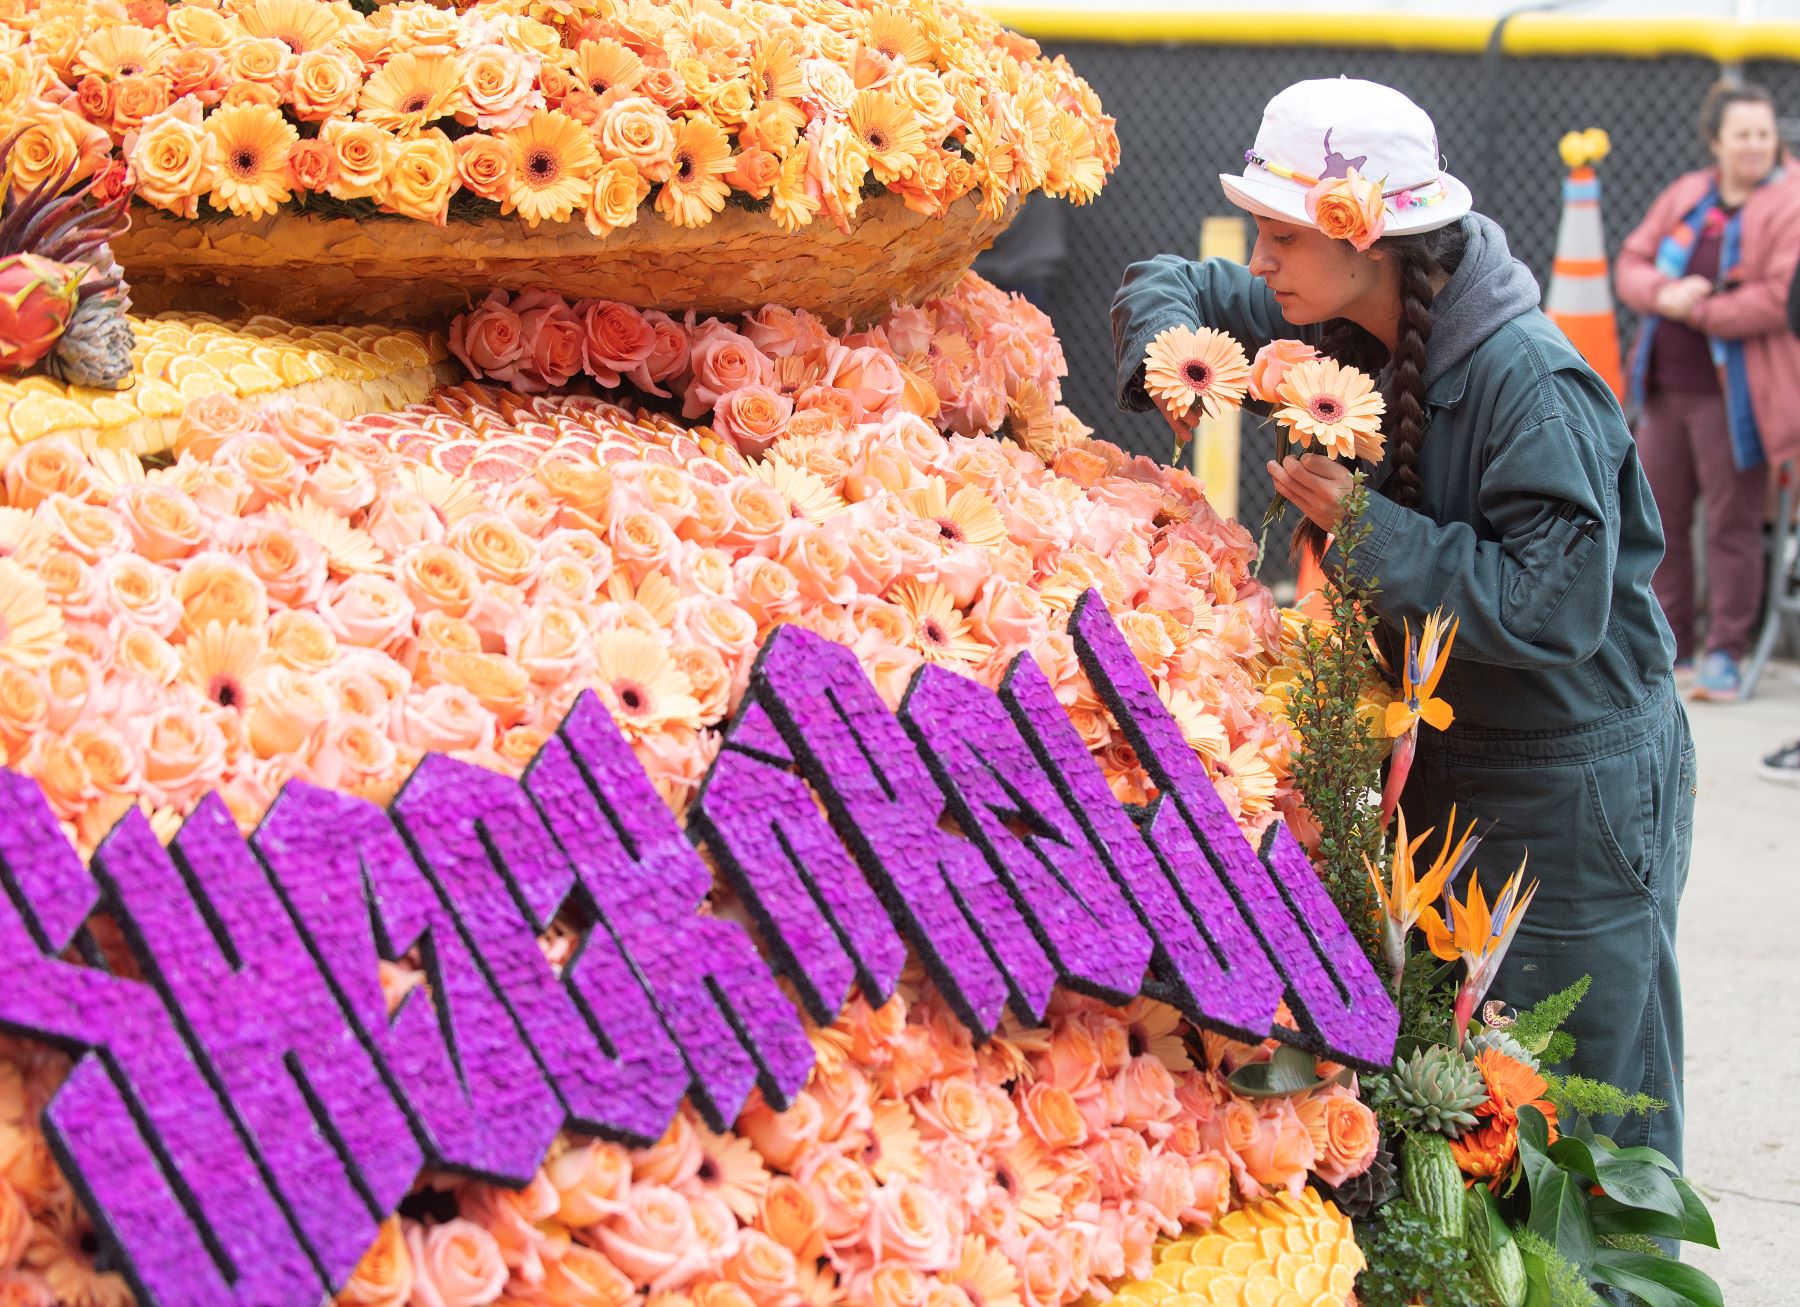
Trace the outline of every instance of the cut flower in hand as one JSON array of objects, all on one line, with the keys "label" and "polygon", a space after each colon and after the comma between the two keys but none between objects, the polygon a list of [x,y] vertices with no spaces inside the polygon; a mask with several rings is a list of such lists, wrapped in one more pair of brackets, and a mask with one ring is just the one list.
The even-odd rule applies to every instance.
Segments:
[{"label": "cut flower in hand", "polygon": [[1174,327],[1159,334],[1151,343],[1146,355],[1145,388],[1153,400],[1172,418],[1185,419],[1197,404],[1203,416],[1213,417],[1241,405],[1250,376],[1249,362],[1240,344],[1227,333],[1211,328]]},{"label": "cut flower in hand", "polygon": [[1273,417],[1287,429],[1295,446],[1317,445],[1323,452],[1337,457],[1379,461],[1385,446],[1379,423],[1386,404],[1367,375],[1325,356],[1292,364],[1283,373],[1277,391],[1279,404]]}]

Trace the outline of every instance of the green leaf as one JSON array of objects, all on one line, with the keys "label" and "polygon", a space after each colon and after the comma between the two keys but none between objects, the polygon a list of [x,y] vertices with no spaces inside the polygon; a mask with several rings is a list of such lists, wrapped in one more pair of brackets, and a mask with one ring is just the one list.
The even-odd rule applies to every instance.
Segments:
[{"label": "green leaf", "polygon": [[1590,1216],[1595,1234],[1637,1234],[1674,1239],[1718,1248],[1718,1238],[1712,1218],[1703,1201],[1685,1179],[1676,1176],[1671,1182],[1681,1198],[1684,1211],[1678,1218],[1659,1211],[1622,1204],[1607,1196],[1594,1196],[1589,1201]]},{"label": "green leaf", "polygon": [[1585,1272],[1595,1253],[1594,1232],[1590,1221],[1582,1180],[1559,1167],[1549,1154],[1547,1119],[1536,1108],[1526,1105],[1519,1110],[1518,1134],[1520,1157],[1529,1182],[1531,1204],[1527,1227],[1542,1238],[1569,1261]]},{"label": "green leaf", "polygon": [[1716,1282],[1693,1266],[1671,1259],[1613,1249],[1601,1249],[1595,1257],[1589,1271],[1598,1279],[1634,1294],[1650,1307],[1724,1307],[1722,1293]]},{"label": "green leaf", "polygon": [[1350,1072],[1346,1069],[1326,1078],[1319,1078],[1313,1054],[1285,1045],[1277,1048],[1272,1058],[1265,1062],[1249,1063],[1239,1068],[1227,1080],[1233,1091],[1244,1096],[1256,1098],[1283,1097],[1309,1092],[1328,1085],[1348,1083]]},{"label": "green leaf", "polygon": [[1569,1134],[1550,1146],[1549,1155],[1557,1164],[1600,1185],[1608,1196],[1627,1206],[1650,1209],[1678,1218],[1684,1214],[1682,1199],[1667,1174],[1650,1161],[1620,1159],[1616,1151],[1596,1137],[1592,1143]]}]

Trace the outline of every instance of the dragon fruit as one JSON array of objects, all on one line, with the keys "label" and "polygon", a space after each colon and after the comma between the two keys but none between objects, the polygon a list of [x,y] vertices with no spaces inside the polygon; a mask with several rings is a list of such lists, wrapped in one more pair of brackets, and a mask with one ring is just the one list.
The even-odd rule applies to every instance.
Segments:
[{"label": "dragon fruit", "polygon": [[74,312],[86,268],[56,262],[28,252],[0,257],[0,373],[18,373],[34,366],[49,354]]}]

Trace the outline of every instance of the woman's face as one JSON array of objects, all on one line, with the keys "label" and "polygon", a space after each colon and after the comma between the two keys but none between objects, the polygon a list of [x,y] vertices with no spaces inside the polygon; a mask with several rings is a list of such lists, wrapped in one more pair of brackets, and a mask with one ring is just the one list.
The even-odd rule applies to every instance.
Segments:
[{"label": "woman's face", "polygon": [[1779,139],[1774,110],[1770,104],[1758,102],[1734,102],[1725,109],[1717,136],[1710,146],[1719,167],[1722,181],[1729,185],[1750,187],[1761,183],[1774,168],[1779,147]]},{"label": "woman's face", "polygon": [[1257,238],[1248,266],[1253,275],[1262,278],[1274,294],[1283,317],[1292,325],[1311,325],[1340,317],[1359,321],[1366,297],[1379,290],[1378,255],[1357,252],[1348,242],[1327,237],[1314,228],[1256,216]]}]

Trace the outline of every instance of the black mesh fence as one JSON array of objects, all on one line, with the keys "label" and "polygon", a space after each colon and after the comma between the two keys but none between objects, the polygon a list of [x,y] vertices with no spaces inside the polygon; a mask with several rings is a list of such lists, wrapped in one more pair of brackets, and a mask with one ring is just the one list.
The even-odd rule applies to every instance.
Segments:
[{"label": "black mesh fence", "polygon": [[[1659,190],[1677,175],[1706,161],[1694,126],[1700,100],[1720,70],[1699,58],[1524,58],[1296,47],[1265,48],[1093,43],[1053,44],[1095,88],[1119,125],[1123,162],[1097,202],[1066,209],[1069,265],[1050,287],[1047,301],[1070,362],[1065,401],[1101,435],[1131,449],[1167,457],[1168,429],[1155,414],[1120,414],[1112,394],[1111,298],[1127,263],[1165,251],[1195,256],[1203,217],[1230,213],[1215,176],[1238,170],[1268,98],[1293,81],[1341,74],[1378,80],[1401,89],[1432,114],[1449,169],[1471,185],[1479,208],[1505,226],[1515,252],[1547,283],[1560,213],[1563,172],[1557,141],[1567,131],[1601,126],[1611,134],[1613,151],[1600,170],[1609,255],[1643,215]],[[1273,450],[1273,434],[1250,426],[1244,434],[1239,516],[1254,523],[1266,508],[1270,488],[1259,468]],[[1769,86],[1783,112],[1800,111],[1800,64],[1757,63],[1744,74]]]}]

